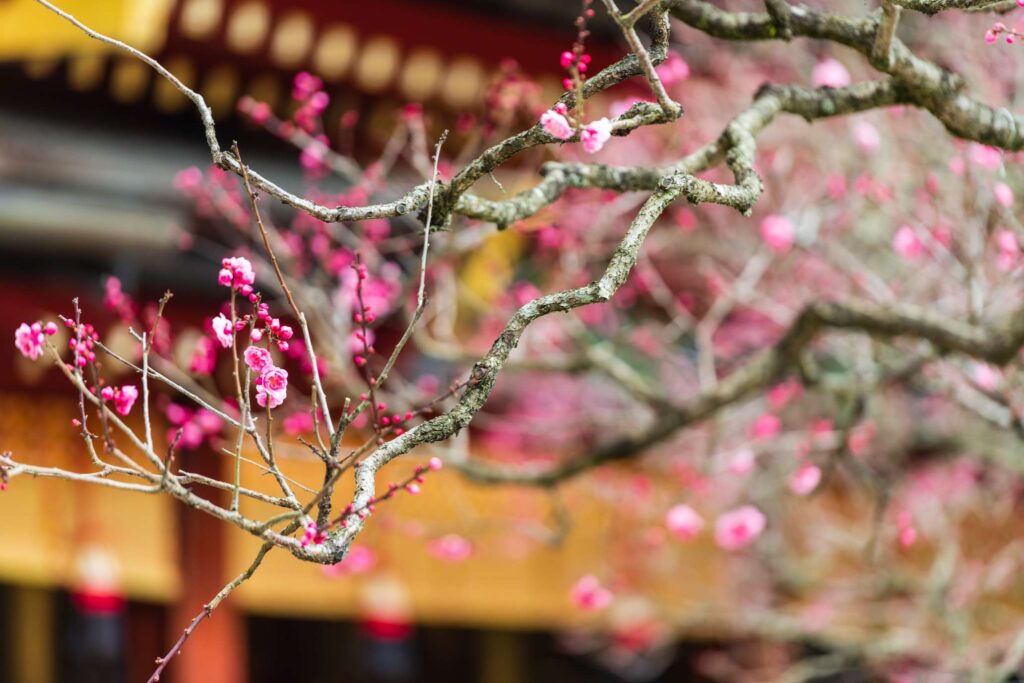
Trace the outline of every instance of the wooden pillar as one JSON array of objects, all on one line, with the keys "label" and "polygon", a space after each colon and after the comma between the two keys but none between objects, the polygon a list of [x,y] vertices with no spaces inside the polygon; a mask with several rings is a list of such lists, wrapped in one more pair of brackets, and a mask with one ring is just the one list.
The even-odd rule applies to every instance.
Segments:
[{"label": "wooden pillar", "polygon": [[162,605],[129,602],[127,606],[125,644],[125,683],[133,683],[147,681],[154,669],[154,658],[165,651],[168,646],[168,608]]},{"label": "wooden pillar", "polygon": [[[179,508],[179,560],[183,591],[181,598],[171,610],[165,652],[203,607],[219,591],[234,572],[226,566],[226,535],[233,530],[226,523],[181,504]],[[244,619],[230,598],[223,602],[211,616],[203,621],[185,644],[181,652],[168,666],[164,679],[177,683],[242,683],[247,680],[248,657]],[[182,455],[181,468],[216,478],[224,476],[221,470],[229,461],[209,450],[202,449]],[[208,488],[196,488],[197,492],[222,505],[230,504],[227,496]]]}]

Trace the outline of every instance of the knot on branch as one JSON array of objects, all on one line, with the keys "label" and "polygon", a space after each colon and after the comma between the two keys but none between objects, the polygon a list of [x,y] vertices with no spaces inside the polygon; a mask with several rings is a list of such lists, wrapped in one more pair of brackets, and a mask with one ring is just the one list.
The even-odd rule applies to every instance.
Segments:
[{"label": "knot on branch", "polygon": [[[450,226],[452,213],[458,198],[453,196],[452,190],[441,181],[437,181],[433,189],[432,207],[428,189],[424,202],[420,206],[417,217],[427,230],[434,229],[445,230]],[[431,225],[427,225],[428,211],[431,215],[430,220]]]},{"label": "knot on branch", "polygon": [[630,124],[626,127],[612,129],[612,136],[627,136],[637,127],[641,125],[672,122],[683,115],[683,107],[676,102],[672,102],[669,110],[664,109],[658,103],[641,101],[633,104],[627,111],[620,115],[616,121]]},{"label": "knot on branch", "polygon": [[652,61],[655,65],[659,65],[667,59],[668,55],[668,48],[670,40],[671,26],[668,9],[665,7],[656,10],[649,15],[652,19],[653,26],[652,35],[652,43],[648,51]]},{"label": "knot on branch", "polygon": [[665,190],[680,188],[684,194],[688,195],[693,192],[697,182],[697,178],[693,175],[681,172],[677,172],[663,178],[659,183],[659,188]]},{"label": "knot on branch", "polygon": [[791,12],[787,0],[765,0],[765,7],[774,25],[778,36],[786,41],[791,40],[792,36]]}]

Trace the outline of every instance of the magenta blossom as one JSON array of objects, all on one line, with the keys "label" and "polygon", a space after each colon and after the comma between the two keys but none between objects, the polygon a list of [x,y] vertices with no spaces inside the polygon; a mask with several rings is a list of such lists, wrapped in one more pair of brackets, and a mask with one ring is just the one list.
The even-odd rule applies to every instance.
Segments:
[{"label": "magenta blossom", "polygon": [[113,401],[117,412],[123,416],[128,414],[138,397],[138,391],[136,387],[132,385],[125,385],[119,388],[108,386],[104,387],[100,393],[101,397],[107,401]]},{"label": "magenta blossom", "polygon": [[606,608],[613,601],[613,594],[601,585],[598,579],[592,575],[585,575],[579,579],[570,591],[570,598],[574,605],[583,610],[594,611]]},{"label": "magenta blossom", "polygon": [[132,385],[124,385],[115,391],[114,399],[115,409],[120,415],[124,416],[128,415],[139,395],[137,388]]},{"label": "magenta blossom", "polygon": [[763,532],[766,524],[766,519],[763,513],[755,507],[747,505],[723,514],[716,520],[715,541],[722,549],[733,551],[741,549],[749,544]]},{"label": "magenta blossom", "polygon": [[304,547],[310,545],[321,545],[326,539],[326,532],[319,529],[317,523],[311,518],[307,518],[304,527],[304,534],[300,544]]},{"label": "magenta blossom", "polygon": [[288,416],[283,420],[282,425],[285,432],[291,436],[296,436],[313,431],[314,423],[310,413],[302,411],[298,411]]},{"label": "magenta blossom", "polygon": [[252,286],[255,281],[255,275],[251,263],[243,257],[230,257],[222,259],[222,268],[218,274],[218,284],[238,289],[242,294],[247,296],[252,293]]},{"label": "magenta blossom", "polygon": [[756,439],[768,439],[777,436],[781,430],[781,419],[777,416],[771,413],[765,413],[756,418],[750,430],[751,436]]},{"label": "magenta blossom", "polygon": [[216,348],[212,340],[208,336],[203,336],[198,339],[190,360],[190,370],[193,374],[206,375],[212,374],[216,366]]}]

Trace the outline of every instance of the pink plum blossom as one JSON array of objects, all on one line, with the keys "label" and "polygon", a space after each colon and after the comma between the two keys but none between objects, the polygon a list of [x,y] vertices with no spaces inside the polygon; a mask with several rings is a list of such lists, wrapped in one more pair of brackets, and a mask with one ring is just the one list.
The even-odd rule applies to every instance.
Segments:
[{"label": "pink plum blossom", "polygon": [[574,133],[573,129],[569,122],[565,116],[567,110],[564,104],[558,103],[552,110],[548,110],[543,113],[540,118],[540,122],[545,131],[554,137],[560,140],[565,140],[571,138]]},{"label": "pink plum blossom", "polygon": [[878,130],[871,123],[864,121],[858,121],[854,123],[852,131],[854,142],[861,151],[865,153],[871,153],[877,150],[880,146],[881,140]]},{"label": "pink plum blossom", "polygon": [[[387,313],[394,305],[401,290],[402,271],[398,265],[390,261],[380,266],[379,273],[368,272],[362,283],[362,297],[367,310],[371,311],[378,317]],[[359,308],[355,293],[359,275],[350,266],[339,273],[339,285],[334,297],[336,306],[342,310],[355,311]]]},{"label": "pink plum blossom", "polygon": [[218,317],[213,319],[212,324],[213,330],[218,341],[224,349],[232,346],[234,331],[231,321],[222,313],[218,315]]},{"label": "pink plum blossom", "polygon": [[894,234],[892,242],[894,251],[902,258],[908,260],[916,260],[925,254],[925,247],[913,229],[907,225],[903,225]]},{"label": "pink plum blossom", "polygon": [[1002,165],[1003,159],[1003,154],[999,149],[990,146],[977,143],[971,143],[969,151],[969,157],[971,162],[981,168],[989,170],[996,170]]},{"label": "pink plum blossom", "polygon": [[1020,245],[1015,233],[1006,229],[1001,229],[996,231],[995,238],[998,251],[997,260],[997,266],[1000,271],[1007,272],[1013,269],[1017,264],[1020,254]]},{"label": "pink plum blossom", "polygon": [[311,141],[302,148],[300,155],[300,164],[307,173],[317,176],[326,170],[325,168],[324,161],[329,149],[322,136],[318,136],[318,138]]},{"label": "pink plum blossom", "polygon": [[206,375],[212,374],[216,366],[216,347],[211,339],[207,336],[203,336],[198,338],[189,363],[189,369],[193,374]]},{"label": "pink plum blossom", "polygon": [[584,149],[589,153],[597,153],[611,137],[612,125],[608,118],[603,118],[588,123],[583,129],[581,136]]},{"label": "pink plum blossom", "polygon": [[1005,183],[999,182],[994,185],[993,192],[996,201],[999,205],[1005,208],[1009,208],[1013,206],[1014,200],[1014,194],[1011,188]]},{"label": "pink plum blossom", "polygon": [[314,426],[314,422],[310,413],[302,411],[297,411],[288,416],[283,420],[282,425],[285,432],[291,436],[297,436],[312,431]]},{"label": "pink plum blossom", "polygon": [[705,520],[689,505],[679,504],[669,509],[665,517],[665,525],[669,531],[681,539],[688,540],[697,536],[705,526]]},{"label": "pink plum blossom", "polygon": [[747,505],[723,514],[716,520],[715,535],[715,541],[721,548],[731,551],[742,549],[758,537],[764,530],[766,523],[766,518],[760,510],[753,506]]},{"label": "pink plum blossom", "polygon": [[257,403],[262,407],[276,408],[283,403],[287,394],[288,373],[284,369],[271,366],[266,368],[256,381],[257,393]]},{"label": "pink plum blossom", "polygon": [[820,482],[822,474],[820,468],[813,464],[804,462],[792,475],[789,480],[789,486],[791,491],[796,494],[801,496],[809,494],[817,487]]},{"label": "pink plum blossom", "polygon": [[687,62],[676,52],[670,52],[664,62],[655,69],[664,86],[668,87],[685,80],[690,77],[690,68]]},{"label": "pink plum blossom", "polygon": [[266,369],[273,366],[273,362],[269,351],[263,348],[254,346],[250,346],[243,352],[243,358],[246,365],[254,371],[257,375],[261,375]]},{"label": "pink plum blossom", "polygon": [[636,104],[641,102],[645,102],[649,101],[638,97],[632,96],[613,101],[609,106],[608,113],[613,118],[617,118],[623,114]]},{"label": "pink plum blossom", "polygon": [[117,314],[120,319],[127,322],[131,321],[134,316],[134,305],[130,298],[124,294],[120,280],[116,277],[112,276],[106,279],[104,286],[105,291],[104,300],[104,305],[106,309]]},{"label": "pink plum blossom", "polygon": [[447,534],[438,538],[431,540],[428,544],[429,551],[436,557],[444,561],[454,563],[461,562],[469,558],[473,551],[472,545],[467,539],[455,534]]},{"label": "pink plum blossom", "polygon": [[613,601],[613,595],[609,590],[602,586],[599,580],[593,575],[588,574],[580,578],[573,586],[570,591],[570,599],[574,605],[580,609],[588,611],[598,611],[607,607]]},{"label": "pink plum blossom", "polygon": [[818,63],[814,68],[812,72],[812,82],[815,87],[826,87],[839,88],[848,86],[851,82],[850,74],[844,65],[831,57]]},{"label": "pink plum blossom", "polygon": [[916,542],[918,535],[917,530],[913,524],[913,519],[910,513],[904,510],[899,512],[897,518],[898,536],[899,544],[904,548],[908,548]]},{"label": "pink plum blossom", "polygon": [[792,222],[783,216],[772,214],[764,218],[760,225],[761,236],[765,243],[774,251],[781,254],[788,252],[793,246],[795,235],[795,230]]},{"label": "pink plum blossom", "polygon": [[978,363],[973,367],[972,377],[974,381],[978,386],[987,391],[994,391],[998,386],[1001,380],[1001,373],[998,369],[987,363]]},{"label": "pink plum blossom", "polygon": [[793,400],[800,397],[803,393],[803,385],[796,379],[790,379],[776,385],[770,389],[767,395],[768,401],[772,409],[777,411],[781,410]]},{"label": "pink plum blossom", "polygon": [[777,416],[771,413],[765,413],[756,418],[750,430],[751,436],[756,439],[768,439],[777,435],[781,430],[781,419]]},{"label": "pink plum blossom", "polygon": [[370,571],[377,565],[377,554],[371,549],[362,545],[353,545],[341,562],[322,568],[323,574],[330,577],[336,577],[350,575],[361,575]]},{"label": "pink plum blossom", "polygon": [[753,450],[747,448],[743,448],[733,453],[728,462],[728,471],[735,476],[743,476],[750,473],[756,465],[756,455]]},{"label": "pink plum blossom", "polygon": [[214,434],[219,432],[224,422],[217,414],[206,408],[199,408],[195,413],[192,418],[196,425],[206,434]]},{"label": "pink plum blossom", "polygon": [[870,422],[866,422],[855,427],[851,430],[847,439],[847,447],[852,454],[858,456],[865,454],[867,450],[870,446],[874,438],[876,430],[874,423]]}]

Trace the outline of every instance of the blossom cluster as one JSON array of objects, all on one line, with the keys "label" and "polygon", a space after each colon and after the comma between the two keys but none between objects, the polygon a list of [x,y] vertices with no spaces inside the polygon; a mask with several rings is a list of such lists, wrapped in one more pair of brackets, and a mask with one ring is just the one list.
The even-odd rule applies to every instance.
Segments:
[{"label": "blossom cluster", "polygon": [[[206,408],[193,409],[176,403],[170,403],[165,410],[165,416],[172,427],[168,432],[168,444],[177,441],[178,447],[188,450],[194,450],[208,440],[212,442],[222,429],[223,421],[217,414]],[[225,408],[234,408],[233,404],[228,403]]]},{"label": "blossom cluster", "polygon": [[[724,513],[716,520],[714,537],[717,545],[726,550],[733,551],[741,549],[755,540],[762,532],[766,525],[766,519],[763,513],[754,506],[747,505]],[[665,527],[680,539],[689,540],[698,536],[706,525],[703,517],[687,504],[679,504],[669,509],[665,517]]]},{"label": "blossom cluster", "polygon": [[[1020,30],[1009,27],[1002,22],[996,22],[984,33],[984,41],[988,44],[994,44],[1000,35],[1005,34],[1004,40],[1008,44],[1014,44],[1018,38],[1024,37],[1024,34]],[[1017,0],[1017,7],[1024,8],[1024,0]]]},{"label": "blossom cluster", "polygon": [[218,274],[218,283],[237,290],[244,296],[254,296],[253,285],[255,281],[255,274],[251,264],[248,260],[242,257],[227,257],[222,260],[222,268]]},{"label": "blossom cluster", "polygon": [[101,390],[100,395],[106,401],[114,401],[115,409],[122,416],[128,415],[139,395],[138,389],[132,385],[124,385],[120,387],[105,386]]},{"label": "blossom cluster", "polygon": [[36,360],[42,354],[45,335],[52,335],[56,333],[57,327],[54,323],[50,322],[45,325],[38,321],[31,324],[23,323],[15,330],[15,345],[22,355],[31,360]]},{"label": "blossom cluster", "polygon": [[[43,324],[40,320],[31,324],[23,323],[15,330],[15,346],[22,355],[31,360],[37,360],[44,350],[45,337],[55,335],[59,328],[53,321]],[[98,333],[91,324],[81,324],[77,328],[80,337],[72,337],[67,344],[74,353],[77,367],[83,367],[96,359],[94,348],[99,338]],[[105,386],[98,392],[103,401],[112,401],[119,415],[128,415],[139,396],[138,389],[132,385],[124,385],[120,387]],[[66,325],[70,328],[75,328],[75,323],[69,319],[65,319]],[[97,393],[94,387],[91,392]]]},{"label": "blossom cluster", "polygon": [[304,531],[303,536],[300,542],[303,547],[311,545],[321,545],[326,539],[326,532],[320,529],[316,522],[311,518],[307,517],[304,526]]},{"label": "blossom cluster", "polygon": [[590,33],[586,26],[589,19],[593,17],[595,13],[591,5],[594,0],[583,0],[581,13],[574,22],[577,30],[576,39],[571,50],[563,52],[560,56],[560,66],[569,72],[569,76],[563,80],[563,85],[566,90],[571,90],[575,87],[582,84],[591,61],[591,55],[584,53],[584,43]]},{"label": "blossom cluster", "polygon": [[106,309],[114,313],[124,322],[131,322],[135,317],[135,306],[131,299],[123,292],[120,280],[116,277],[111,276],[107,278],[104,284],[104,304]]},{"label": "blossom cluster", "polygon": [[417,466],[409,479],[402,483],[390,482],[386,492],[372,499],[364,506],[357,508],[351,504],[347,505],[343,512],[336,521],[341,528],[347,528],[350,518],[355,517],[365,519],[374,512],[377,504],[387,501],[394,497],[398,492],[403,490],[412,495],[418,495],[421,491],[421,486],[425,481],[425,476],[428,472],[441,470],[444,462],[436,456],[430,458],[427,464]]},{"label": "blossom cluster", "polygon": [[296,74],[293,80],[292,98],[301,105],[294,115],[293,119],[298,126],[310,134],[316,130],[316,123],[329,104],[331,98],[323,89],[323,82],[320,78],[304,71]]},{"label": "blossom cluster", "polygon": [[273,360],[268,350],[260,347],[250,346],[245,350],[243,355],[245,364],[257,374],[255,382],[257,394],[257,402],[261,407],[276,408],[284,402],[287,392],[288,375],[287,371],[274,365]]}]

